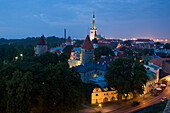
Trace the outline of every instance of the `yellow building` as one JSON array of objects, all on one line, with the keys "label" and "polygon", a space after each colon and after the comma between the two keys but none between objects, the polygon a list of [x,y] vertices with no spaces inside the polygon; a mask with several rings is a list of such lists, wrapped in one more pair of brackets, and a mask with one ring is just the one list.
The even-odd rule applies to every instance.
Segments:
[{"label": "yellow building", "polygon": [[[90,79],[91,83],[97,84],[97,87],[94,88],[92,93],[91,94],[91,104],[95,104],[99,103],[108,102],[117,101],[117,97],[118,95],[117,91],[113,88],[109,87],[104,79],[104,76],[102,75],[99,76],[92,79]],[[127,99],[131,99],[133,98],[133,94],[131,93],[129,93]],[[123,100],[126,98],[122,96],[122,100]]]}]

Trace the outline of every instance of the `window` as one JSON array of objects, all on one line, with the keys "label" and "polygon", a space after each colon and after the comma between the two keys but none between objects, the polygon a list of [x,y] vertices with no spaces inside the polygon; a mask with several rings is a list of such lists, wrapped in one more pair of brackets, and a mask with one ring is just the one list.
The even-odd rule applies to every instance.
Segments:
[{"label": "window", "polygon": [[98,99],[96,99],[96,103],[98,103]]},{"label": "window", "polygon": [[98,94],[95,95],[98,96]]},{"label": "window", "polygon": [[111,101],[114,101],[115,99],[115,97],[113,97],[112,96]]}]

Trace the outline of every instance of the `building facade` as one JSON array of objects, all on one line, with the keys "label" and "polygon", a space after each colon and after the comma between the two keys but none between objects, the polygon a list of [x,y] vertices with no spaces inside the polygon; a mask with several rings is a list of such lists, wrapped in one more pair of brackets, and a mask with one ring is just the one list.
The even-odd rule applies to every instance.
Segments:
[{"label": "building facade", "polygon": [[[118,99],[118,95],[117,91],[113,88],[108,86],[105,80],[103,75],[101,75],[95,78],[90,79],[90,82],[97,85],[93,90],[91,94],[91,104],[94,104],[108,102],[117,101]],[[131,93],[129,93],[127,97],[127,99],[131,99],[133,98],[133,94]],[[122,100],[126,99],[124,98],[126,97],[122,96]]]},{"label": "building facade", "polygon": [[86,83],[90,83],[90,79],[97,77],[101,75],[104,75],[106,73],[108,66],[107,64],[101,64],[94,62],[90,63],[84,64],[74,67],[79,73],[80,73],[82,82]]}]

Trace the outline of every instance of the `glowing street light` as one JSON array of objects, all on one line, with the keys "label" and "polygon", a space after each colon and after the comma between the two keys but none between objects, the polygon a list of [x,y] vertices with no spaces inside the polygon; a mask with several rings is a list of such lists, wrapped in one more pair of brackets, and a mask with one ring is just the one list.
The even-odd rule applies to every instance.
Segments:
[{"label": "glowing street light", "polygon": [[20,54],[21,57],[23,57],[23,54]]},{"label": "glowing street light", "polygon": [[15,60],[19,59],[17,58],[19,57],[15,57]]},{"label": "glowing street light", "polygon": [[102,104],[97,105],[100,107],[102,107]]}]

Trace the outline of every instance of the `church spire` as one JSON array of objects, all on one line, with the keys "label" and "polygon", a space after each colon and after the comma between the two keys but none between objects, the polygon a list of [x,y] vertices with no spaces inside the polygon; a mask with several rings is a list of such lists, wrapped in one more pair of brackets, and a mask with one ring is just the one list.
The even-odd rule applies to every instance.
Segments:
[{"label": "church spire", "polygon": [[93,24],[92,28],[95,29],[95,10],[93,13]]}]

